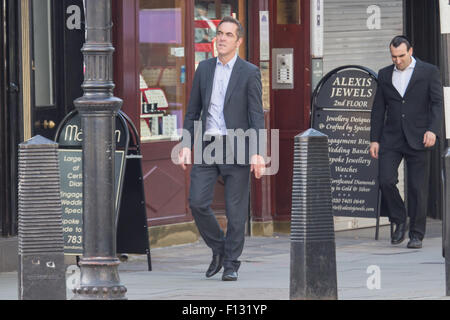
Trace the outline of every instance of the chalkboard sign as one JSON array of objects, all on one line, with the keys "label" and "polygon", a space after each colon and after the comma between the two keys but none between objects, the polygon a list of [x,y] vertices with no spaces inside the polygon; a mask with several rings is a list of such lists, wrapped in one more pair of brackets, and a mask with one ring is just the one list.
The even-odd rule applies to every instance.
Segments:
[{"label": "chalkboard sign", "polygon": [[[59,161],[61,176],[61,196],[64,242],[64,253],[68,255],[81,255],[83,251],[83,193],[82,150],[83,132],[81,128],[81,117],[76,110],[68,114],[62,122],[57,131],[55,140],[59,145]],[[116,125],[115,136],[116,140],[115,165],[115,197],[116,221],[122,196],[122,188],[125,169],[127,148],[129,141],[129,132],[124,118],[119,114],[116,117]]]},{"label": "chalkboard sign", "polygon": [[[83,214],[82,163],[82,150],[74,149],[59,149],[59,161],[61,176],[61,193],[62,215],[64,242],[64,253],[70,255],[80,255],[83,251]],[[115,193],[116,197],[115,201],[116,209],[119,205],[119,198],[120,196],[119,187],[122,183],[123,176],[125,151],[116,151],[115,164]]]},{"label": "chalkboard sign", "polygon": [[[147,254],[148,270],[152,271],[145,203],[145,196],[142,172],[142,156],[140,152],[140,138],[136,128],[129,117],[120,110],[116,117],[116,129],[115,133],[116,141],[115,166],[115,199],[116,215],[115,219],[117,231],[116,238],[117,252],[124,253]],[[61,175],[61,197],[63,213],[63,229],[65,244],[64,253],[71,255],[81,255],[83,251],[83,200],[82,147],[83,133],[81,129],[81,118],[76,110],[67,115],[58,128],[55,139],[59,145],[59,159]]]},{"label": "chalkboard sign", "polygon": [[[59,148],[76,148],[80,149],[82,147],[83,133],[81,126],[81,118],[78,112],[74,111],[69,113],[66,117],[62,122],[62,126],[58,130],[56,137],[56,141],[59,145]],[[116,148],[119,149],[126,149],[128,145],[128,129],[126,128],[126,124],[121,115],[119,114],[116,118],[115,130]]]},{"label": "chalkboard sign", "polygon": [[377,87],[376,74],[370,70],[359,66],[345,66],[336,69],[327,74],[318,85],[313,95],[312,104],[313,108],[312,121],[312,127],[328,136],[331,177],[332,200],[333,212],[335,216],[365,217],[378,217],[378,162],[369,155],[370,135],[370,121],[371,111]]}]

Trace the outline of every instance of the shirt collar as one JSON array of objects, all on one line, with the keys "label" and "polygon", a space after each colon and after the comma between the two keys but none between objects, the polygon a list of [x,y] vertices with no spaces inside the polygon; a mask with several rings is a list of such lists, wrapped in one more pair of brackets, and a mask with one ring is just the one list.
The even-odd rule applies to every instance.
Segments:
[{"label": "shirt collar", "polygon": [[[224,67],[228,66],[231,69],[233,69],[234,65],[236,62],[238,56],[236,53],[235,55],[228,63],[224,65]],[[223,65],[221,61],[220,61],[218,57],[217,60],[217,65]]]},{"label": "shirt collar", "polygon": [[[406,71],[408,69],[414,69],[416,65],[416,60],[415,58],[411,56],[411,62],[409,66],[404,70],[403,71]],[[403,72],[402,71],[398,69],[397,68],[394,64],[394,70],[399,72]]]}]

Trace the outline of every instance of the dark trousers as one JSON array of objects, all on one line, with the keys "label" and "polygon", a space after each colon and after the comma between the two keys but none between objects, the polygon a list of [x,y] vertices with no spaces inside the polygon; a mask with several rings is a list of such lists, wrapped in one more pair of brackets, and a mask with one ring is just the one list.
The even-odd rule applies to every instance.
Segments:
[{"label": "dark trousers", "polygon": [[[379,182],[382,195],[382,199],[381,208],[387,211],[390,221],[394,223],[405,223],[408,215],[410,219],[409,237],[414,236],[422,240],[425,234],[427,209],[430,160],[430,154],[429,150],[420,151],[412,149],[405,141],[403,146],[394,150],[386,148],[380,147],[379,158]],[[407,210],[397,187],[398,179],[398,168],[402,159],[405,159],[407,174]]]},{"label": "dark trousers", "polygon": [[[230,268],[236,271],[239,269],[240,263],[238,259],[243,250],[245,237],[245,224],[247,219],[249,207],[249,189],[250,165],[222,164],[194,164],[191,171],[191,179],[189,200],[189,204],[198,229],[205,242],[212,250],[214,254],[224,254],[224,269]],[[227,231],[225,236],[211,208],[211,204],[213,200],[215,184],[219,175],[221,175],[225,185],[225,198],[227,222]]]}]

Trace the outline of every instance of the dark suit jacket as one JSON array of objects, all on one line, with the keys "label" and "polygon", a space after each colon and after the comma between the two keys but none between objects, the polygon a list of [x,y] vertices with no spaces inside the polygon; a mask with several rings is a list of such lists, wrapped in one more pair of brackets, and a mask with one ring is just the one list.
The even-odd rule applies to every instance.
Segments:
[{"label": "dark suit jacket", "polygon": [[388,66],[380,70],[378,76],[378,86],[371,114],[371,131],[370,136],[371,142],[379,142],[381,146],[393,149],[400,147],[403,143],[405,137],[410,147],[416,150],[424,150],[423,139],[425,131],[430,131],[439,136],[441,135],[443,111],[443,94],[440,73],[436,66],[426,63],[416,58],[416,65],[403,99],[392,83],[392,76],[394,69],[394,65]]},{"label": "dark suit jacket", "polygon": [[[224,118],[227,129],[241,129],[245,132],[249,129],[255,129],[257,133],[259,129],[264,129],[264,118],[262,106],[262,92],[261,75],[258,67],[238,57],[233,68],[227,89],[224,104]],[[196,70],[187,110],[184,121],[184,129],[188,130],[191,136],[191,141],[186,141],[183,138],[183,146],[192,148],[194,143],[201,143],[202,138],[206,129],[206,119],[211,100],[215,70],[217,62],[217,57],[200,62]],[[249,147],[249,139],[245,139],[245,147],[246,161],[254,154],[262,152],[254,144]],[[194,133],[194,122],[200,120],[202,124],[202,133]],[[234,156],[236,160],[237,137],[235,137],[234,143],[235,149]]]}]

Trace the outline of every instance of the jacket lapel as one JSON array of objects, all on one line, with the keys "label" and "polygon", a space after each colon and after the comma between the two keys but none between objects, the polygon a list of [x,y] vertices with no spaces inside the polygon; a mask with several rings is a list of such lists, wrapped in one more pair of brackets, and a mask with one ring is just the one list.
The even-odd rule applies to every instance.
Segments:
[{"label": "jacket lapel", "polygon": [[397,94],[400,99],[402,98],[400,94],[393,84],[392,79],[395,66],[393,63],[392,68],[390,68],[387,77],[388,77],[387,81],[389,84],[392,90]]},{"label": "jacket lapel", "polygon": [[208,108],[210,104],[213,86],[214,79],[215,69],[217,62],[217,58],[213,59],[211,59],[211,62],[208,67],[206,71],[207,73],[207,85],[205,95],[206,108]]},{"label": "jacket lapel", "polygon": [[418,79],[418,75],[422,66],[422,62],[418,59],[416,57],[416,64],[414,68],[413,73],[406,89],[405,92],[404,96],[405,96],[409,93],[408,92],[412,87],[417,80]]},{"label": "jacket lapel", "polygon": [[230,97],[237,84],[240,77],[242,65],[242,61],[238,56],[237,59],[233,68],[228,85],[227,90],[225,97],[224,104],[224,108],[225,108]]}]

